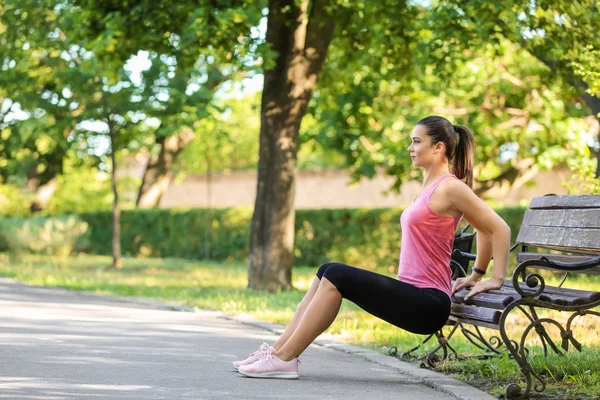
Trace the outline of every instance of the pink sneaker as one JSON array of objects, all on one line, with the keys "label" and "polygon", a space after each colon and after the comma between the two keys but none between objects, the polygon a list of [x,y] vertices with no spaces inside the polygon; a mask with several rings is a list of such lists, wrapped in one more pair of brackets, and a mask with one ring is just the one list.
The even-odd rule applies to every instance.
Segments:
[{"label": "pink sneaker", "polygon": [[268,353],[252,364],[244,365],[239,367],[238,371],[243,375],[254,378],[266,378],[289,379],[296,379],[299,377],[298,368],[299,361],[297,357],[287,362],[279,359],[275,354],[275,349],[271,347],[268,349]]},{"label": "pink sneaker", "polygon": [[262,356],[267,354],[270,346],[265,342],[264,342],[260,346],[258,350],[249,355],[245,360],[238,361],[234,361],[233,364],[233,368],[237,371],[239,367],[243,365],[248,365],[253,363],[260,359]]}]

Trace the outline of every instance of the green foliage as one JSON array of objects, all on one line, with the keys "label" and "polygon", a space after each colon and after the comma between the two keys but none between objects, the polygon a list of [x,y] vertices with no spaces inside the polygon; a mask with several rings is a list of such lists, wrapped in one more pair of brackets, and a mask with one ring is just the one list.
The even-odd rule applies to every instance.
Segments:
[{"label": "green foliage", "polygon": [[[335,66],[345,61],[347,50],[332,48],[330,62],[324,71],[321,89],[312,102],[312,110],[318,123],[309,134],[315,137],[323,146],[340,149],[355,179],[365,176],[373,176],[379,168],[396,179],[394,188],[399,190],[401,183],[415,177],[418,173],[412,166],[406,150],[410,133],[417,121],[427,115],[435,114],[447,116],[453,123],[467,125],[474,131],[476,144],[475,174],[480,181],[494,180],[510,171],[525,171],[531,168],[543,169],[585,157],[589,127],[585,119],[588,113],[562,81],[548,78],[548,69],[543,63],[516,45],[502,38],[477,48],[461,50],[452,63],[452,71],[441,74],[423,60],[411,67],[420,71],[417,78],[396,79],[397,74],[392,71],[380,72],[376,80],[361,70],[372,71],[374,67],[366,65],[358,72],[351,68],[343,69]],[[421,35],[429,35],[425,29]]]},{"label": "green foliage", "polygon": [[595,49],[593,45],[587,45],[578,60],[573,61],[571,65],[574,71],[574,74],[580,77],[583,81],[587,83],[589,93],[597,97],[600,97],[600,45],[599,43]]},{"label": "green foliage", "polygon": [[[78,167],[68,160],[65,163],[65,174],[57,176],[57,190],[45,209],[38,214],[45,215],[77,214],[111,209],[113,196],[110,181],[110,176],[106,173],[95,168],[86,166]],[[21,217],[32,216],[29,207],[32,195],[31,191],[19,185],[8,184],[0,186],[0,216]],[[120,203],[123,208],[130,209],[135,207],[135,197],[140,183],[139,179],[124,176],[118,179],[117,184],[121,196]]]},{"label": "green foliage", "polygon": [[68,216],[58,216],[52,217],[40,216],[27,219],[19,218],[0,218],[0,240],[4,242],[9,253],[17,255],[24,254],[34,254],[53,255],[65,257],[70,255],[78,245],[83,245],[81,242],[86,234],[88,225],[77,216],[72,215]]},{"label": "green foliage", "polygon": [[29,201],[29,197],[25,194],[14,185],[4,185],[0,184],[0,216],[17,217],[24,217],[30,215],[28,207]]},{"label": "green foliage", "polygon": [[[247,243],[250,231],[251,208],[240,208],[223,209],[191,209],[187,210],[159,209],[123,210],[121,217],[122,237],[121,241],[124,254],[131,256],[154,257],[174,257],[192,259],[235,260],[242,261],[248,257]],[[400,243],[400,231],[399,222],[402,208],[382,208],[378,209],[344,209],[296,210],[294,264],[318,266],[326,262],[337,261],[373,270],[393,271],[397,267]],[[110,254],[112,223],[109,211],[82,214],[81,218],[88,223],[90,236],[89,244],[85,251],[96,254]],[[511,226],[514,240],[523,216],[524,207],[498,209],[498,213]]]},{"label": "green foliage", "polygon": [[[214,100],[214,107],[210,110],[211,117],[198,122],[195,126],[196,138],[189,146],[185,148],[177,159],[177,171],[181,173],[206,173],[209,169],[213,172],[256,169],[258,165],[260,121],[260,91],[240,98],[232,97]],[[343,167],[344,161],[343,156],[336,150],[320,144],[317,137],[313,135],[317,122],[312,115],[306,115],[303,120],[300,135],[301,146],[298,152],[298,169],[323,168]]]},{"label": "green foliage", "polygon": [[564,182],[563,186],[568,190],[569,194],[600,194],[600,177],[595,176],[597,160],[588,157],[581,159],[574,159],[568,160],[568,164],[573,174],[571,180]]},{"label": "green foliage", "polygon": [[574,85],[576,76],[583,77],[587,86],[594,87],[598,84],[597,61],[594,56],[600,48],[600,17],[597,0],[585,0],[574,2],[563,0],[534,2],[523,0],[490,3],[484,0],[461,0],[445,1],[441,0],[433,2],[435,13],[428,22],[433,27],[430,46],[423,46],[431,61],[436,63],[438,72],[447,71],[454,67],[453,62],[463,49],[475,49],[481,46],[494,45],[506,39],[528,51],[552,69],[553,73],[563,76]]}]

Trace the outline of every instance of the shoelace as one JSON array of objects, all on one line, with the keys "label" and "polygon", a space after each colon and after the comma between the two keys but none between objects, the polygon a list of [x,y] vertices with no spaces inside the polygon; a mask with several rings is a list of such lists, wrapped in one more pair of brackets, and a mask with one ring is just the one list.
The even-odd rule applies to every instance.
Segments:
[{"label": "shoelace", "polygon": [[[276,358],[276,355],[270,352],[267,352],[264,356],[256,361],[256,364],[262,364],[274,358]],[[296,359],[299,365],[300,364],[300,360],[301,359],[297,358]]]},{"label": "shoelace", "polygon": [[265,344],[261,344],[257,353],[252,357],[256,360],[260,360],[268,354],[270,354],[269,351],[269,346]]},{"label": "shoelace", "polygon": [[267,351],[261,355],[263,356],[257,360],[256,363],[257,364],[262,364],[269,360],[270,360],[276,357],[273,353],[269,352],[267,348]]}]

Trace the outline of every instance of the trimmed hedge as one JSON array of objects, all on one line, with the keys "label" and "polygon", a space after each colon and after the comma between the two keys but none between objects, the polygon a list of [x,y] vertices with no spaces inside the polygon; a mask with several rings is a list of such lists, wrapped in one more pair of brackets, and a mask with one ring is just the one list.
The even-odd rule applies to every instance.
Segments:
[{"label": "trimmed hedge", "polygon": [[[223,209],[190,209],[186,210],[170,209],[123,210],[121,220],[121,242],[124,255],[151,257],[173,257],[193,259],[209,258],[215,260],[247,260],[252,209],[247,206]],[[295,264],[316,266],[333,260],[368,269],[383,268],[396,268],[399,254],[400,232],[399,221],[403,208],[379,208],[375,209],[340,209],[296,210]],[[79,215],[89,226],[89,244],[85,251],[97,254],[111,254],[111,235],[112,231],[111,212],[98,212]],[[526,208],[516,207],[496,210],[511,227],[514,241]],[[207,230],[207,218],[211,222]]]},{"label": "trimmed hedge", "polygon": [[87,224],[76,215],[64,215],[62,216],[37,216],[30,218],[0,218],[0,249],[7,250],[11,255],[30,254],[40,254],[67,257],[79,246],[80,249],[85,246]]}]

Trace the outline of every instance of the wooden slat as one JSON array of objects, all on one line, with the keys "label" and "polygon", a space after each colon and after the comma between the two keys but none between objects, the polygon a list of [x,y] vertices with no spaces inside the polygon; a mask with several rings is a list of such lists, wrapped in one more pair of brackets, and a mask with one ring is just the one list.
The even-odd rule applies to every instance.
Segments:
[{"label": "wooden slat", "polygon": [[547,260],[562,262],[571,263],[575,263],[587,261],[596,257],[592,256],[581,256],[573,255],[553,254],[541,253],[525,252],[517,253],[516,258],[519,263],[530,260],[538,260],[542,257],[549,259]]},{"label": "wooden slat", "polygon": [[529,208],[533,209],[564,208],[600,208],[600,195],[561,195],[559,196],[543,196],[535,197],[531,202]]},{"label": "wooden slat", "polygon": [[587,228],[596,229],[600,228],[600,208],[592,209],[552,209],[530,210],[526,211],[522,222],[522,226],[539,226],[556,227]]},{"label": "wooden slat", "polygon": [[[600,300],[600,292],[582,290],[578,289],[566,288],[551,286],[546,286],[543,292],[561,295],[567,295],[575,297],[585,297],[589,294],[593,293],[597,295]],[[511,280],[505,280],[502,289],[506,289],[508,291],[514,291]],[[529,291],[534,291],[529,287],[524,283],[520,283],[519,286],[523,289]],[[488,292],[491,293],[491,291]]]},{"label": "wooden slat", "polygon": [[471,325],[494,329],[498,330],[499,328],[498,323],[493,323],[481,321],[470,319],[465,319],[455,316],[451,314],[449,317],[448,322],[447,320],[446,325],[450,325],[452,326],[459,322],[465,323]]},{"label": "wooden slat", "polygon": [[596,254],[600,254],[600,229],[568,228],[545,227],[539,226],[522,226],[517,237],[517,243],[538,247],[557,250]]},{"label": "wooden slat", "polygon": [[[551,286],[546,286],[544,292],[535,298],[539,300],[558,305],[569,305],[567,306],[588,304],[600,300],[600,292],[580,290],[578,289],[562,288]],[[520,294],[514,290],[511,280],[505,280],[503,287],[499,290],[491,290],[485,293],[478,294],[462,305],[470,305],[489,308],[493,309],[502,310],[513,301],[521,298]],[[453,302],[456,304],[463,304],[465,294],[469,291],[464,289],[453,295]],[[519,287],[529,292],[534,291],[522,282]]]},{"label": "wooden slat", "polygon": [[502,313],[499,311],[480,307],[458,304],[453,304],[451,314],[459,318],[464,319],[471,319],[485,322],[495,324],[499,322]]},{"label": "wooden slat", "polygon": [[469,292],[469,290],[464,289],[455,293],[453,297],[453,301],[458,304],[472,305],[480,307],[502,310],[508,305],[514,301],[515,296],[508,294],[500,294],[480,293],[465,302],[464,298]]}]

